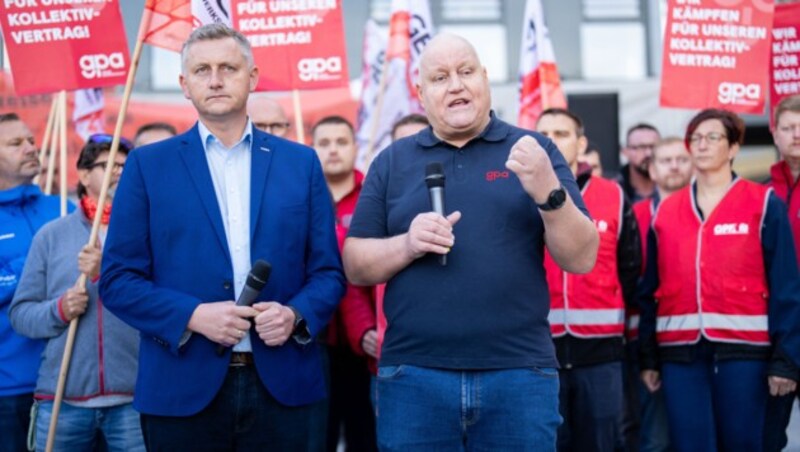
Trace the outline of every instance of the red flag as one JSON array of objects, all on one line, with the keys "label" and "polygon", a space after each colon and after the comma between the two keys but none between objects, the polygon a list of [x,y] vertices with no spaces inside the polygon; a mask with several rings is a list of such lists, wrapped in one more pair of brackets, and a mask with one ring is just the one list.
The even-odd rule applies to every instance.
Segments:
[{"label": "red flag", "polygon": [[191,0],[146,0],[140,33],[144,42],[165,49],[180,52],[181,48],[193,29],[191,5]]},{"label": "red flag", "polygon": [[567,104],[561,85],[556,63],[552,44],[544,19],[542,5],[540,0],[528,0],[523,25],[522,43],[520,52],[520,103],[518,119],[518,126],[524,128],[533,130],[542,111],[549,108],[566,108]]},{"label": "red flag", "polygon": [[400,108],[405,109],[405,113],[420,113],[424,111],[418,98],[415,86],[419,72],[419,62],[422,51],[427,43],[433,37],[434,32],[428,0],[392,0],[392,12],[390,22],[389,38],[386,55],[390,65],[389,74],[394,74],[393,83],[405,83],[407,103]]}]

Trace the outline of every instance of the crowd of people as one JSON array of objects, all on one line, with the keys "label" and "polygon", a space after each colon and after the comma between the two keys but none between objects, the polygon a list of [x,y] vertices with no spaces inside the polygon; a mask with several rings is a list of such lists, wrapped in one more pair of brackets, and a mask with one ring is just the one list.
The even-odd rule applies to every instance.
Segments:
[{"label": "crowd of people", "polygon": [[[292,125],[279,103],[264,95],[250,95],[259,79],[248,40],[222,24],[195,29],[183,47],[180,85],[200,116],[196,126],[180,134],[167,123],[148,124],[111,156],[111,135],[90,136],[77,159],[77,203],[60,219],[58,198],[43,194],[33,180],[42,171],[32,133],[16,113],[0,116],[0,451],[45,450],[69,323],[80,318],[55,436],[55,450],[334,451],[344,443],[346,451],[554,450],[565,451],[778,451],[783,448],[800,375],[800,196],[792,196],[800,178],[800,96],[785,98],[775,110],[773,137],[780,156],[766,184],[744,180],[731,167],[744,142],[745,123],[733,112],[707,108],[692,118],[683,137],[664,137],[648,122],[630,127],[622,151],[627,161],[617,180],[603,178],[598,149],[585,134],[584,119],[566,108],[545,109],[532,131],[513,126],[493,113],[487,73],[469,41],[443,33],[429,42],[422,55],[417,89],[426,114],[403,117],[392,130],[393,142],[373,159],[366,176],[354,168],[358,152],[353,125],[341,116],[325,116],[311,128],[311,147],[284,138]],[[113,170],[107,204],[97,211],[106,168]],[[101,215],[98,246],[87,245],[96,215]],[[433,211],[434,186],[444,191],[442,212]],[[250,273],[257,260],[269,262],[267,276]]]}]

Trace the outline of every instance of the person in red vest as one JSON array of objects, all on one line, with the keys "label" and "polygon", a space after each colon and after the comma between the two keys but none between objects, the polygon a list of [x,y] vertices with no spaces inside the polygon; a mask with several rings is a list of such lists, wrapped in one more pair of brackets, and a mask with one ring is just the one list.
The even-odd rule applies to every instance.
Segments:
[{"label": "person in red vest", "polygon": [[[774,113],[774,127],[772,131],[775,145],[781,157],[780,161],[771,166],[770,186],[774,189],[775,194],[787,204],[789,221],[792,229],[796,255],[800,266],[800,190],[796,190],[800,184],[800,94],[783,99],[777,106]],[[786,432],[790,421],[794,400],[798,393],[794,392],[784,395],[772,393],[768,400],[767,415],[765,425],[765,451],[782,451],[788,442]],[[795,375],[794,381],[798,381],[799,375]]]},{"label": "person in red vest", "polygon": [[[374,358],[375,352],[370,346],[376,327],[376,317],[372,287],[364,287],[347,284],[345,294],[329,325],[327,334],[330,380],[330,390],[327,439],[327,451],[335,451],[342,435],[348,452],[364,452],[377,451],[374,417],[370,399],[371,374],[368,368],[368,359]],[[343,245],[362,188],[363,174],[354,169],[357,151],[353,126],[342,116],[327,116],[318,121],[311,130],[312,144],[321,162],[324,176],[336,206],[336,228],[340,249]]]},{"label": "person in red vest", "polygon": [[[640,370],[638,356],[639,351],[638,330],[640,318],[638,305],[626,311],[626,338],[628,342],[628,361],[629,365],[626,369],[630,378],[626,383],[628,408],[638,425],[634,434],[626,437],[633,449],[645,452],[669,450],[668,424],[663,396],[663,391],[649,392],[639,377]],[[634,203],[633,210],[637,220],[642,246],[642,269],[644,273],[647,252],[646,245],[652,217],[660,201],[688,184],[693,174],[692,162],[682,138],[676,137],[668,137],[659,141],[653,149],[649,167],[650,176],[657,186],[652,197]]]},{"label": "person in red vest", "polygon": [[663,386],[669,423],[671,445],[677,451],[762,451],[765,411],[769,392],[787,394],[796,388],[794,378],[800,358],[800,277],[785,206],[770,188],[740,178],[732,170],[732,162],[743,143],[745,124],[737,115],[726,110],[708,109],[700,112],[689,123],[685,137],[696,172],[696,181],[661,202],[653,219],[647,247],[648,260],[640,294],[641,318],[640,329],[642,380],[652,392]]},{"label": "person in red vest", "polygon": [[558,451],[613,451],[618,440],[623,403],[622,361],[624,356],[623,340],[625,306],[634,302],[641,261],[639,233],[630,203],[619,185],[612,181],[591,175],[591,166],[578,163],[577,157],[587,144],[581,119],[569,110],[552,108],[544,111],[538,119],[537,131],[554,141],[572,170],[600,237],[600,246],[594,270],[585,274],[574,274],[563,271],[547,252],[544,260],[551,301],[549,320],[560,367],[560,413],[564,420],[558,431]]}]

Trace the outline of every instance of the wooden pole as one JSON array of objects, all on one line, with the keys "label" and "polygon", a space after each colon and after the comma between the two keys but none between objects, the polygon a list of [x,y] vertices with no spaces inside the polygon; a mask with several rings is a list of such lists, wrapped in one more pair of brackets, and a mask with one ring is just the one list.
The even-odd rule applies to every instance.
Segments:
[{"label": "wooden pole", "polygon": [[296,138],[299,143],[305,144],[304,124],[303,123],[302,113],[299,90],[295,89],[293,92],[293,104],[295,120],[296,134]]},{"label": "wooden pole", "polygon": [[[55,119],[55,114],[57,102],[57,96],[54,96],[51,105],[40,149],[39,158],[40,166],[45,165],[45,160],[49,155],[48,153],[50,141],[50,137],[53,130]],[[34,183],[38,184],[41,174],[34,177]]]},{"label": "wooden pole", "polygon": [[60,92],[59,113],[61,117],[60,132],[60,157],[59,166],[60,200],[60,214],[62,217],[67,215],[67,208],[68,204],[67,191],[68,155],[67,127],[68,129],[67,108],[67,94],[65,90]]},{"label": "wooden pole", "polygon": [[375,110],[373,114],[373,120],[366,153],[364,160],[364,171],[368,171],[370,165],[375,155],[375,149],[378,131],[380,124],[380,119],[384,98],[385,91],[388,78],[387,74],[389,66],[389,60],[388,56],[385,56],[383,61],[382,70]]},{"label": "wooden pole", "polygon": [[[132,89],[143,45],[143,38],[146,27],[147,14],[145,13],[139,32],[133,54],[119,111],[103,180],[97,206],[98,214],[103,211],[107,196],[115,163],[115,159],[119,146],[121,134]],[[70,323],[59,375],[48,434],[46,448],[46,452],[52,452],[55,439],[58,415],[63,398],[66,379],[69,369],[70,361],[79,319],[75,317]],[[96,214],[93,222],[88,246],[96,246],[102,215]],[[85,288],[87,274],[81,274],[77,282],[78,287]]]},{"label": "wooden pole", "polygon": [[46,176],[44,193],[48,195],[52,194],[52,189],[55,173],[58,137],[60,129],[61,119],[58,104],[60,97],[60,93],[57,93],[54,98],[55,111],[54,116],[53,127],[48,147],[49,151],[48,160],[48,170]]}]

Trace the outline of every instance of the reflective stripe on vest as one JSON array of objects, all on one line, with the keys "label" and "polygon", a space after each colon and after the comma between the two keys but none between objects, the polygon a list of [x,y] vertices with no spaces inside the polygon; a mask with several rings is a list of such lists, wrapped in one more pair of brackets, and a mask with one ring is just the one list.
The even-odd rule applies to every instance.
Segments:
[{"label": "reflective stripe on vest", "polygon": [[701,221],[690,186],[674,194],[659,206],[653,224],[658,240],[658,265],[660,286],[655,294],[658,304],[656,329],[658,344],[671,345],[697,343],[702,335],[712,341],[769,345],[767,313],[768,293],[760,233],[770,189],[738,178],[731,185],[722,199],[705,221]]},{"label": "reflective stripe on vest", "polygon": [[590,177],[582,191],[585,202],[600,236],[600,246],[596,263],[594,269],[590,273],[578,275],[565,272],[557,265],[548,252],[545,253],[544,266],[546,270],[551,302],[551,312],[549,316],[552,336],[558,337],[567,334],[583,338],[594,338],[622,336],[624,332],[624,302],[622,298],[622,290],[617,271],[616,250],[621,227],[624,194],[616,183],[597,177]]}]

